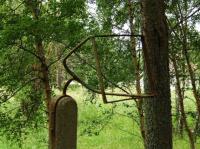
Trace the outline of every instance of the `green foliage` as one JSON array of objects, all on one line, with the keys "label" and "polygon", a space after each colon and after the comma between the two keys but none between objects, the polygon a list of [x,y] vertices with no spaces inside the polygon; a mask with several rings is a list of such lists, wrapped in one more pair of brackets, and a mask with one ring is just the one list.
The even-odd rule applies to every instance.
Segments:
[{"label": "green foliage", "polygon": [[113,113],[116,106],[114,105],[110,107],[105,108],[101,108],[103,107],[102,104],[96,101],[96,97],[92,96],[88,96],[91,98],[85,100],[84,105],[87,108],[81,111],[81,115],[82,115],[80,120],[78,123],[83,127],[80,127],[79,134],[81,136],[90,136],[90,137],[94,136],[98,136],[104,129],[113,119],[114,113]]},{"label": "green foliage", "polygon": [[[32,68],[36,65],[42,63],[36,50],[35,41],[41,40],[44,47],[45,56],[50,76],[50,83],[52,87],[56,84],[55,74],[58,66],[56,62],[69,52],[69,50],[82,40],[86,36],[95,34],[130,33],[129,24],[130,19],[128,5],[127,1],[113,0],[109,1],[103,0],[97,0],[93,4],[97,6],[95,16],[91,16],[86,8],[87,1],[83,0],[60,0],[42,1],[36,0],[32,1],[16,0],[1,0],[0,3],[0,100],[0,135],[26,149],[31,146],[23,146],[24,142],[29,142],[27,136],[32,137],[31,133],[34,132],[33,136],[37,138],[37,131],[42,131],[40,141],[47,146],[47,133],[45,128],[47,121],[42,81],[45,79],[40,76],[41,70]],[[131,104],[124,104],[117,106],[105,107],[96,100],[97,96],[95,97],[87,98],[84,103],[80,103],[81,115],[79,122],[80,126],[79,135],[80,141],[79,148],[110,148],[130,148],[135,145],[142,148],[140,137],[138,126],[138,119],[135,105]],[[169,46],[170,50],[170,56],[177,60],[178,70],[182,80],[189,79],[184,56],[182,51],[183,45],[182,41],[183,37],[183,29],[187,34],[187,43],[191,64],[192,64],[197,82],[200,77],[200,56],[199,52],[200,42],[200,35],[194,26],[199,19],[199,12],[190,17],[186,28],[182,26],[180,10],[185,18],[198,8],[199,0],[185,1],[168,0],[167,7],[168,22],[170,26]],[[107,90],[116,89],[115,84],[126,89],[133,86],[135,79],[135,68],[132,61],[130,43],[130,38],[116,38],[100,38],[96,39],[98,53],[104,78],[105,87]],[[83,80],[90,86],[95,89],[99,89],[99,81],[97,75],[92,43],[88,42],[70,58],[69,63],[71,69]],[[135,34],[141,34],[141,9],[139,1],[130,1],[133,3],[132,14],[134,18],[134,30]],[[194,125],[196,111],[194,111],[194,105],[187,101],[194,95],[190,94],[185,97],[186,101],[188,116],[189,126]],[[137,56],[142,55],[140,44],[140,40],[136,38],[136,44]],[[188,142],[178,139],[174,146],[178,148],[178,143],[184,144],[185,148],[188,148]],[[73,90],[77,92],[79,86],[75,83]],[[55,56],[59,48],[61,51],[61,56]],[[174,70],[170,68],[172,79],[174,79]],[[140,60],[141,68],[143,68],[143,60]],[[34,10],[38,15],[38,17],[34,16]],[[115,114],[120,111],[123,115]],[[35,138],[33,142],[39,141]],[[77,94],[75,97],[80,98]],[[106,142],[109,138],[110,142]],[[41,146],[35,148],[42,148]]]},{"label": "green foliage", "polygon": [[[110,105],[103,105],[98,96],[92,97],[92,94],[86,94],[86,91],[81,87],[77,87],[75,92],[71,87],[68,92],[77,100],[79,110],[78,141],[78,149],[88,149],[99,148],[112,149],[124,147],[124,148],[129,149],[133,148],[133,146],[137,146],[137,149],[143,149],[142,141],[140,135],[138,121],[137,123],[138,118],[135,107],[132,102],[127,103],[124,105],[119,103],[114,106]],[[21,149],[27,149],[38,148],[43,149],[47,148],[48,143],[47,138],[48,131],[45,125],[42,127],[38,127],[38,129],[35,127],[31,129],[25,129],[27,134],[26,137],[21,138]],[[173,139],[174,145],[174,149],[189,149],[189,145],[185,132],[182,139],[175,135]],[[0,148],[11,149],[17,149],[20,147],[16,144],[20,142],[13,142],[11,145],[8,139],[1,137],[0,144]],[[186,110],[194,110],[195,104],[191,100],[187,100],[185,104],[190,105],[190,109]],[[1,113],[0,115],[2,120],[0,124],[5,124],[9,118],[5,118],[5,116]],[[17,122],[18,126],[19,131],[22,126],[19,126],[19,118],[15,121],[11,120],[12,124]],[[10,112],[10,116],[15,116],[18,111],[14,110]],[[38,125],[45,124],[41,121],[38,121]],[[199,138],[196,145],[198,149],[199,146]],[[16,104],[13,105],[12,102],[8,106],[16,106]],[[95,100],[94,105],[89,101]],[[188,92],[187,94],[188,96],[192,93]],[[6,123],[9,128],[10,124]],[[131,116],[127,114],[131,112]],[[41,120],[43,118],[37,117]],[[39,114],[43,115],[42,112]],[[174,102],[172,106],[174,107]],[[12,107],[8,107],[9,109]],[[25,134],[21,134],[22,136]],[[190,118],[190,116],[187,117]]]},{"label": "green foliage", "polygon": [[[1,10],[0,15],[1,20],[0,23],[0,89],[1,90],[0,97],[1,110],[0,111],[1,118],[0,127],[1,127],[0,134],[8,139],[21,144],[27,135],[29,133],[34,129],[38,129],[44,127],[47,122],[46,118],[43,87],[42,82],[44,78],[40,75],[41,71],[36,66],[41,63],[41,59],[36,49],[35,42],[39,39],[41,39],[45,49],[44,55],[47,60],[47,66],[54,62],[58,58],[53,55],[48,55],[49,50],[48,48],[51,43],[65,43],[66,47],[74,46],[77,40],[81,39],[81,35],[84,31],[84,24],[83,19],[87,17],[85,10],[85,1],[81,0],[75,1],[71,0],[57,2],[59,1],[24,1],[18,0],[16,1],[11,0],[7,1],[1,1],[0,10]],[[10,105],[16,105],[13,110]],[[52,80],[51,85],[55,84]],[[55,49],[49,49],[53,51]],[[50,65],[49,70],[51,71]],[[55,51],[51,53],[57,52]]]},{"label": "green foliage", "polygon": [[32,89],[26,87],[19,93],[15,96],[15,99],[12,99],[11,102],[4,103],[3,106],[1,103],[0,118],[1,116],[0,123],[0,128],[1,126],[0,134],[1,136],[5,136],[7,140],[11,140],[14,143],[19,145],[23,144],[23,141],[32,130],[40,129],[45,126],[45,121],[46,123],[47,119],[46,115],[44,115],[44,111],[45,107],[44,104],[41,99],[41,93],[33,92]]},{"label": "green foliage", "polygon": [[[116,84],[119,86],[129,86],[134,83],[135,77],[134,72],[135,74],[135,68],[132,61],[131,49],[129,44],[130,40],[129,38],[116,38],[111,37],[109,38],[95,38],[97,46],[97,53],[99,58],[100,66],[102,71],[105,88],[114,88]],[[69,58],[70,67],[76,74],[82,80],[86,82],[90,87],[95,89],[99,89],[100,84],[97,71],[96,70],[96,61],[93,46],[91,40],[89,42],[84,45],[74,54]]]}]

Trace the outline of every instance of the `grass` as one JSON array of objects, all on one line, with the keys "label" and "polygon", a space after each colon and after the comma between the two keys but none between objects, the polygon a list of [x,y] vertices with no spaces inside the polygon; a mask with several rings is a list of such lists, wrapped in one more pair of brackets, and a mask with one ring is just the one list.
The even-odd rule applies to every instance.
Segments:
[{"label": "grass", "polygon": [[[77,100],[79,112],[78,137],[78,149],[144,149],[140,134],[138,125],[137,120],[137,113],[134,106],[134,102],[128,102],[131,107],[127,107],[120,103],[116,105],[115,109],[112,105],[104,105],[98,96],[96,104],[91,104],[85,101],[90,97],[82,87],[74,87],[70,89],[68,94],[72,96],[73,98]],[[31,130],[31,133],[23,140],[22,147],[24,149],[47,149],[47,129],[43,128],[45,129],[38,130]],[[190,149],[186,134],[182,140],[178,136],[174,136],[173,141],[174,149]],[[14,143],[12,144],[2,136],[0,139],[0,149],[18,149],[21,148]],[[189,110],[195,111],[195,105],[193,101],[189,100],[185,100],[186,105],[186,109]],[[114,108],[114,113],[110,118],[109,115],[110,111],[112,111],[113,107]],[[200,145],[197,140],[196,148],[200,148]],[[192,97],[191,92],[187,92],[188,96]],[[85,129],[89,132],[84,133],[83,133]],[[174,93],[172,93],[172,98],[174,98]],[[56,94],[59,94],[59,91],[56,91]],[[94,135],[96,131],[98,134]]]}]

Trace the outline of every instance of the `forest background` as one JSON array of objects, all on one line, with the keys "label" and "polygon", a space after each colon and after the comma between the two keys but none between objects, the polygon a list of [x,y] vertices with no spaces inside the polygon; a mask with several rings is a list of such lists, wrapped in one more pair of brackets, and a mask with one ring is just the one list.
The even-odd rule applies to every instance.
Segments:
[{"label": "forest background", "polygon": [[[142,13],[141,2],[136,0],[125,0],[127,1],[113,0],[109,1],[103,0],[51,0],[47,1],[39,0],[0,0],[0,7],[0,109],[0,148],[18,149],[19,148],[31,149],[36,148],[47,148],[48,144],[48,135],[47,114],[48,100],[56,95],[60,95],[65,81],[72,77],[66,72],[62,64],[63,59],[77,44],[90,35],[96,35],[127,34],[142,35]],[[200,62],[200,36],[199,32],[200,8],[200,4],[199,0],[182,0],[178,1],[174,0],[169,0],[165,2],[166,12],[166,21],[169,27],[169,66],[172,108],[173,136],[174,149],[178,149],[200,147]],[[144,148],[145,133],[143,100],[135,100],[105,105],[102,102],[101,97],[86,89],[80,85],[75,83],[70,86],[68,93],[77,101],[79,110],[78,129],[78,148],[85,149],[101,148],[108,149],[124,148],[128,149],[136,146],[140,149]],[[143,51],[140,37],[111,37],[109,38],[97,38],[96,41],[103,73],[105,76],[105,86],[107,91],[120,93],[123,92],[131,94],[140,94],[144,92],[145,76]],[[89,42],[81,47],[79,51],[71,56],[69,62],[70,68],[89,86],[94,89],[99,89],[99,83],[95,65],[92,43]],[[116,100],[116,97],[110,97],[109,100]]]}]

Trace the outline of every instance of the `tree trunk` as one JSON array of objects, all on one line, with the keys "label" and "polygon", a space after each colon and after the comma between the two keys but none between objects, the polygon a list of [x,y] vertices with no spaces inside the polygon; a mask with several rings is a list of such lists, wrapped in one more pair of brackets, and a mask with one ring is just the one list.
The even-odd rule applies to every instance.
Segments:
[{"label": "tree trunk", "polygon": [[[33,30],[35,30],[35,36],[34,34],[35,42],[35,52],[36,54],[39,58],[39,69],[41,73],[38,75],[42,75],[40,76],[38,76],[42,79],[43,83],[42,81],[44,87],[45,99],[46,104],[49,118],[49,123],[50,125],[50,111],[51,93],[51,89],[50,84],[49,73],[48,66],[46,61],[45,52],[43,45],[43,41],[40,34],[37,32],[37,28]],[[27,0],[26,3],[27,8],[32,12],[32,15],[35,21],[37,21],[39,20],[40,12],[40,6],[38,6],[42,3],[37,0],[35,1]],[[49,126],[49,139],[50,137],[51,131],[51,127]],[[49,140],[50,142],[50,139]]]},{"label": "tree trunk", "polygon": [[[131,36],[131,52],[133,64],[135,68],[136,87],[136,91],[139,96],[141,93],[140,76],[140,69],[139,65],[140,67],[139,61],[137,55],[136,48],[135,37]],[[141,135],[143,139],[143,142],[145,142],[145,133],[144,122],[144,118],[143,105],[142,107],[143,103],[143,100],[139,99],[141,100],[136,100],[137,109],[139,114],[140,128]],[[131,35],[134,35],[135,31],[134,33],[134,27],[133,20],[134,22],[133,13],[133,9],[132,5],[131,0],[128,0],[128,4],[129,18],[130,27]]]},{"label": "tree trunk", "polygon": [[197,89],[196,84],[194,73],[194,72],[190,63],[189,56],[188,54],[186,44],[185,46],[184,44],[183,49],[185,56],[188,69],[190,78],[191,81],[193,94],[196,101],[196,106],[198,115],[195,126],[194,135],[196,135],[196,130],[197,130],[199,126],[200,112],[200,97],[199,97]]},{"label": "tree trunk", "polygon": [[[181,24],[183,35],[183,40],[182,45],[183,43],[182,47],[183,45],[182,49],[183,47],[183,53],[185,57],[186,62],[189,74],[192,87],[192,91],[195,99],[196,101],[196,107],[198,115],[196,122],[195,131],[198,129],[200,116],[200,98],[197,90],[195,76],[194,71],[190,62],[190,58],[188,52],[187,37],[187,21],[184,21],[186,22]],[[193,134],[196,135],[196,132]],[[197,137],[195,136],[194,136],[195,138]]]},{"label": "tree trunk", "polygon": [[[181,33],[182,37],[182,52],[185,57],[186,62],[188,71],[189,73],[191,83],[192,87],[193,94],[196,101],[196,107],[198,115],[196,122],[195,130],[195,132],[197,127],[198,129],[200,117],[200,97],[197,90],[195,76],[194,71],[190,62],[190,57],[188,51],[188,36],[187,38],[188,30],[188,21],[186,18],[185,21],[184,19],[187,15],[189,13],[188,6],[189,5],[187,0],[184,0],[183,2],[183,6],[185,6],[181,9],[180,5],[178,2],[180,16],[181,18],[179,19],[183,20],[180,24]],[[193,134],[196,135],[196,133]],[[196,136],[193,137],[196,138]]]},{"label": "tree trunk", "polygon": [[195,149],[195,145],[193,135],[188,125],[185,113],[184,105],[183,101],[184,99],[182,95],[180,84],[179,75],[177,66],[176,61],[175,59],[172,59],[173,64],[175,72],[176,82],[177,89],[178,95],[178,99],[180,107],[181,117],[181,119],[185,127],[185,129],[187,133],[190,143],[190,147],[191,149]]},{"label": "tree trunk", "polygon": [[[178,95],[179,91],[179,89],[177,85],[177,84],[176,82],[175,89],[175,96],[176,94],[175,101],[176,99],[175,103],[176,101],[175,105],[176,104],[175,108],[176,106],[176,116],[175,114],[176,118],[176,133],[179,134],[180,137],[183,138],[183,122],[181,114],[180,105],[179,100],[180,100]],[[183,97],[182,91],[183,90],[180,90],[182,95]]]},{"label": "tree trunk", "polygon": [[145,148],[148,149],[172,149],[172,128],[171,111],[170,88],[169,63],[168,37],[168,27],[166,21],[164,4],[164,0],[142,0],[143,22],[143,35],[144,39],[143,44],[145,62],[145,66],[148,80],[146,88],[146,92],[151,92],[156,95],[152,98],[144,100],[145,122],[146,133],[146,137]]},{"label": "tree trunk", "polygon": [[[61,90],[62,90],[63,75],[62,71],[63,73],[62,68],[62,63],[59,61],[57,65],[56,74],[56,84],[58,89]],[[58,47],[56,49],[58,60],[61,56],[61,49],[62,48]]]}]

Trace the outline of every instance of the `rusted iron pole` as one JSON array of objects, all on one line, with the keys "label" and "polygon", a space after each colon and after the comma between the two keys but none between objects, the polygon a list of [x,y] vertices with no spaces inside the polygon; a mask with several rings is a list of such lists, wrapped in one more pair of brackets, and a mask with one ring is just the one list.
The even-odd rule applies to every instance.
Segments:
[{"label": "rusted iron pole", "polygon": [[65,95],[54,99],[51,106],[51,132],[50,149],[76,149],[77,147],[77,105],[75,101],[72,97],[68,96]]},{"label": "rusted iron pole", "polygon": [[103,74],[102,74],[100,62],[98,53],[97,48],[97,46],[95,38],[93,36],[92,40],[94,55],[94,56],[96,64],[96,70],[100,85],[100,89],[102,97],[104,103],[107,103],[107,101],[105,93],[104,85]]}]

